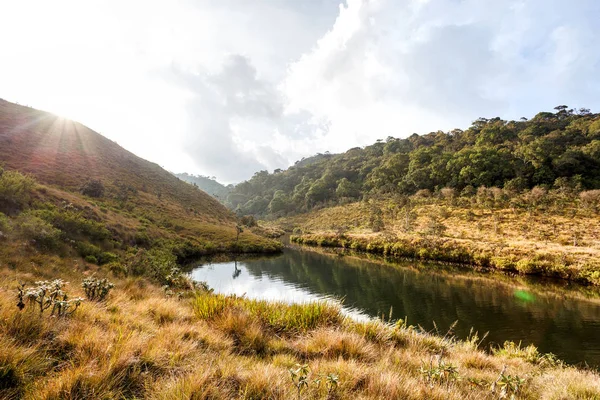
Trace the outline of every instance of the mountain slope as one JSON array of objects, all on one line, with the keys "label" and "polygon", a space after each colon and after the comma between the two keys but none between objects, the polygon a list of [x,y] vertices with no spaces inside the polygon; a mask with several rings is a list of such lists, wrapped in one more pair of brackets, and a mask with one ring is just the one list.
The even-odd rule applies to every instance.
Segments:
[{"label": "mountain slope", "polygon": [[52,114],[0,100],[0,159],[6,167],[32,174],[41,182],[77,192],[87,180],[98,179],[111,190],[115,192],[131,189],[174,201],[184,207],[197,209],[206,219],[233,222],[235,217],[211,197],[191,186],[184,183],[156,164],[144,160],[78,122],[65,119]]},{"label": "mountain slope", "polygon": [[[15,240],[21,238],[33,239],[37,248],[42,247],[43,238],[32,238],[30,233],[22,231],[33,223],[33,232],[57,228],[59,241],[46,248],[63,255],[75,252],[82,257],[92,256],[90,260],[102,263],[110,259],[126,259],[125,254],[134,248],[159,249],[172,252],[180,261],[205,254],[228,251],[273,251],[279,248],[278,244],[247,231],[238,237],[235,215],[212,197],[152,163],[142,159],[81,124],[41,111],[0,100],[0,165],[6,172],[0,175],[0,220],[5,213],[15,220],[8,224]],[[20,172],[36,179],[33,183]],[[14,187],[21,187],[18,197]],[[24,199],[20,202],[13,200],[17,197]],[[84,187],[96,189],[82,191]]]}]

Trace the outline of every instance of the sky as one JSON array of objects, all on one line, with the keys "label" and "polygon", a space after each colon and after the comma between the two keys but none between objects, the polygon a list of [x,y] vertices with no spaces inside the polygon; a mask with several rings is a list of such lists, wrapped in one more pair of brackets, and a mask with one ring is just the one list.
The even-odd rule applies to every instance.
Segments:
[{"label": "sky", "polygon": [[561,104],[600,111],[600,0],[290,0],[52,0],[0,1],[0,98],[42,109],[79,121],[140,156],[171,171],[214,176],[224,184],[249,179],[256,171],[288,167],[299,159],[324,151],[339,152],[387,138],[467,127],[479,117],[526,118]]}]

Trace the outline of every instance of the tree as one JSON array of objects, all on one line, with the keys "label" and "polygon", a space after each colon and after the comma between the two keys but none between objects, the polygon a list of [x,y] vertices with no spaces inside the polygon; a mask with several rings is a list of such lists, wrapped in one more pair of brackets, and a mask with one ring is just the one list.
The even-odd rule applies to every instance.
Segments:
[{"label": "tree", "polygon": [[342,178],[338,183],[336,190],[336,196],[339,198],[355,198],[360,195],[360,191],[358,187],[346,178]]},{"label": "tree", "polygon": [[83,185],[81,189],[81,193],[88,196],[96,198],[101,198],[104,194],[105,190],[104,186],[100,180],[94,180],[89,180]]},{"label": "tree", "polygon": [[281,212],[286,210],[288,206],[288,200],[285,192],[281,190],[277,190],[274,195],[273,198],[269,204],[269,212],[273,214]]}]

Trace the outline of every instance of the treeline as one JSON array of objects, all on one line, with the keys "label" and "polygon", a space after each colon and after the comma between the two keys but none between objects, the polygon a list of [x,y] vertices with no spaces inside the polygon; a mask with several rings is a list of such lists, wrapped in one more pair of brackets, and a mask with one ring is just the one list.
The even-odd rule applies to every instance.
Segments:
[{"label": "treeline", "polygon": [[278,216],[306,211],[318,207],[348,203],[368,196],[384,194],[401,194],[408,195],[423,191],[438,192],[445,188],[450,188],[464,195],[475,194],[478,187],[498,187],[518,193],[535,187],[565,189],[575,192],[600,188],[600,114],[591,113],[589,109],[571,109],[566,106],[557,106],[554,112],[541,112],[530,120],[506,121],[499,118],[478,118],[467,130],[440,131],[422,135],[415,134],[405,139],[389,137],[364,148],[353,148],[342,154],[320,156],[295,165],[284,171],[278,170],[271,174],[266,171],[257,172],[250,180],[239,184],[227,195],[226,204],[240,214],[267,215]]},{"label": "treeline", "polygon": [[173,174],[180,179],[191,184],[209,194],[222,202],[225,200],[231,189],[232,185],[225,186],[217,181],[215,177],[211,177],[199,175],[195,175],[186,173]]}]

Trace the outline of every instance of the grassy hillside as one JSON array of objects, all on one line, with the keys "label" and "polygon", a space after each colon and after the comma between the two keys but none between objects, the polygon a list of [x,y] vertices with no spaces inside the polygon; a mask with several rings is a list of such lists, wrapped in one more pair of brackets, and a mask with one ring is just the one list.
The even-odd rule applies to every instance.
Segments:
[{"label": "grassy hillside", "polygon": [[165,201],[183,209],[193,210],[205,220],[215,222],[234,222],[234,216],[221,206],[216,200],[193,187],[184,183],[157,165],[142,159],[81,124],[52,114],[0,100],[0,161],[5,167],[33,175],[41,183],[47,184],[76,193],[88,181],[96,179],[102,181],[110,197],[127,197],[136,192],[153,203]]},{"label": "grassy hillside", "polygon": [[552,112],[541,112],[529,120],[507,121],[497,118],[478,118],[467,130],[456,129],[449,132],[434,132],[423,135],[414,134],[406,139],[390,137],[363,148],[353,148],[344,153],[333,155],[327,154],[310,158],[283,171],[277,170],[270,174],[266,171],[257,172],[252,179],[237,185],[228,196],[227,204],[241,215],[249,214],[268,217],[290,215],[323,207],[344,204],[375,195],[390,194],[412,195],[420,190],[439,191],[445,187],[469,194],[480,186],[501,188],[517,192],[539,186],[546,189],[571,187],[580,190],[600,189],[600,115],[585,109],[575,110],[560,105]]},{"label": "grassy hillside", "polygon": [[294,241],[307,244],[357,249],[392,257],[403,257],[466,264],[482,268],[492,268],[525,274],[538,274],[600,285],[600,191],[570,192],[556,190],[546,191],[539,188],[519,194],[495,188],[480,188],[476,194],[468,196],[458,196],[455,191],[445,190],[436,195],[422,193],[412,196],[375,197],[367,201],[326,208],[274,221],[275,225],[295,232]]},{"label": "grassy hillside", "polygon": [[[12,240],[31,239],[34,247],[64,255],[74,253],[100,263],[125,259],[129,251],[160,248],[175,255],[179,261],[205,254],[229,251],[257,252],[278,250],[279,244],[245,231],[237,240],[236,217],[216,200],[200,190],[180,180],[157,165],[141,159],[81,124],[44,112],[0,100],[0,162],[4,167],[0,182],[0,215],[5,221],[4,235]],[[36,231],[49,232],[56,236],[45,239],[36,236]],[[30,232],[23,232],[27,224],[31,225]]]}]

